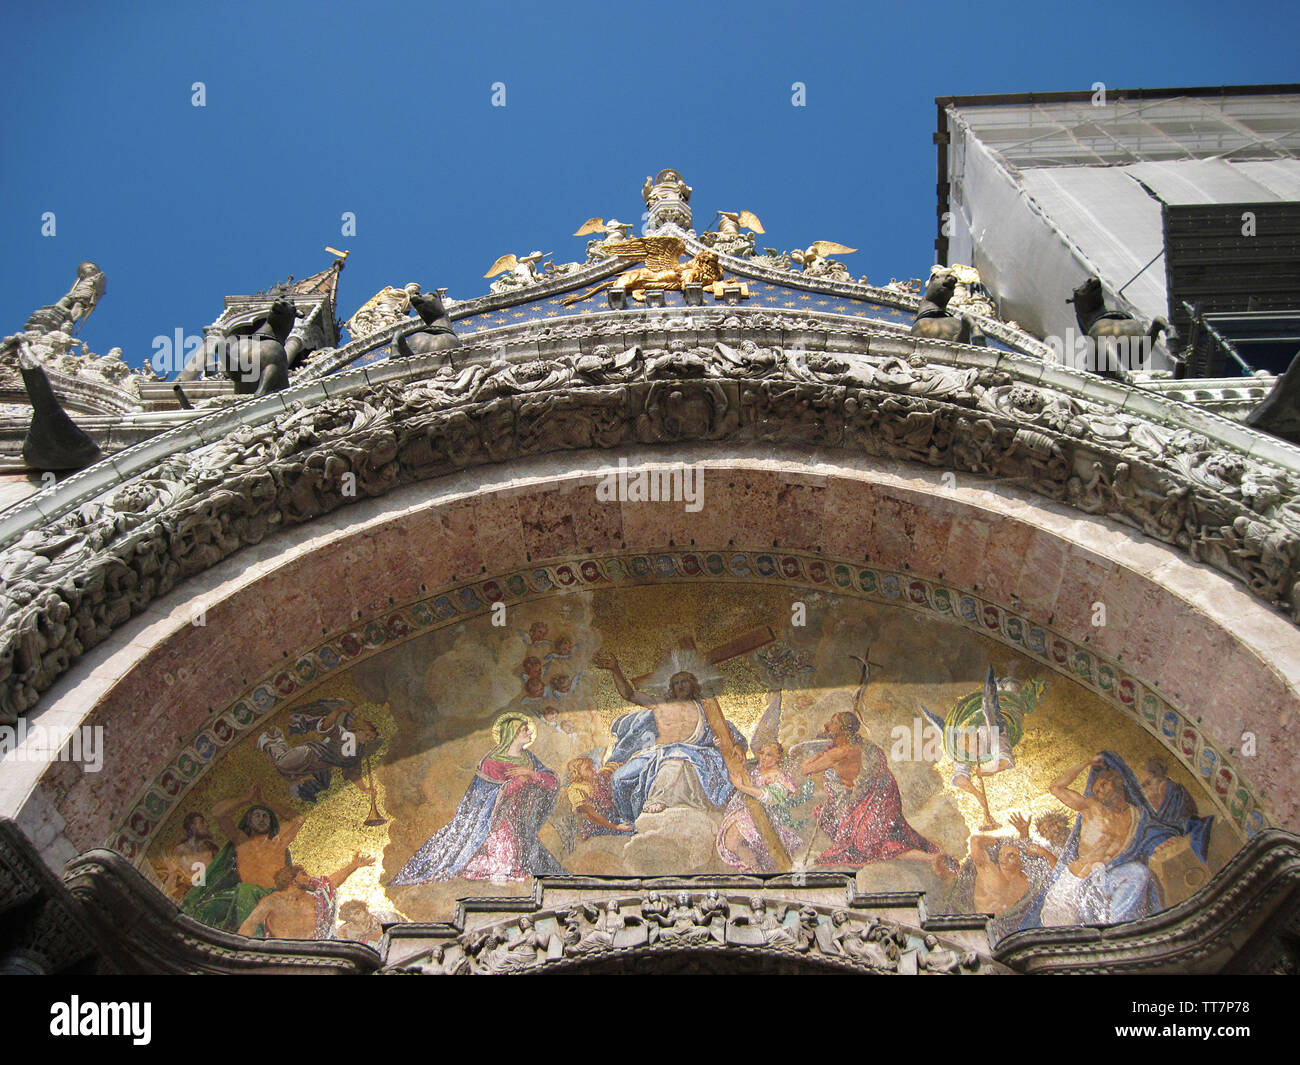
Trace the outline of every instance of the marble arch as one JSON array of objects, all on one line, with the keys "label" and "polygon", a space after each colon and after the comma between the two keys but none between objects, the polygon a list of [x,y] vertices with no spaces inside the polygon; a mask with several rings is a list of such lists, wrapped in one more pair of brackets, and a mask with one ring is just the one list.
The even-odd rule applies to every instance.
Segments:
[{"label": "marble arch", "polygon": [[[918,614],[928,611],[1070,679],[1164,747],[1214,811],[1243,836],[1298,825],[1287,735],[1297,708],[1292,515],[1278,500],[1292,496],[1298,465],[1289,449],[1216,417],[1015,354],[918,341],[880,323],[849,326],[826,315],[712,308],[687,316],[628,310],[605,321],[497,329],[447,366],[422,358],[341,373],[201,419],[127,451],[6,512],[0,531],[23,601],[0,627],[5,715],[48,727],[88,723],[131,732],[95,778],[68,763],[14,763],[0,782],[0,813],[29,828],[49,865],[106,844],[141,865],[157,831],[251,725],[247,704],[259,690],[297,697],[313,683],[292,673],[324,644],[354,636],[359,658],[413,635],[409,613],[442,597],[486,603],[488,585],[540,570],[615,584],[609,565],[617,561],[634,588],[681,578],[818,590]],[[703,462],[708,505],[701,512],[593,504],[596,480],[621,457],[632,465]],[[59,535],[91,533],[73,552],[36,533],[48,521]],[[319,595],[343,572],[346,594]],[[526,580],[520,603],[546,597]],[[1240,751],[1245,733],[1255,736],[1257,754]],[[1094,624],[1096,602],[1107,606],[1106,624]]]},{"label": "marble arch", "polygon": [[[278,675],[313,649],[455,590],[478,588],[477,614],[491,605],[481,589],[514,571],[636,557],[673,558],[677,567],[659,579],[684,579],[683,558],[744,557],[748,579],[860,597],[946,618],[1015,649],[1083,685],[1152,734],[1193,773],[1207,756],[1233,774],[1229,793],[1205,792],[1243,834],[1297,824],[1283,734],[1298,706],[1284,653],[1291,625],[1230,581],[1106,520],[1033,504],[1026,493],[966,483],[947,490],[933,471],[912,464],[801,455],[767,447],[748,454],[702,447],[679,452],[678,459],[704,463],[707,507],[697,515],[676,507],[622,506],[591,514],[596,479],[622,456],[632,469],[661,457],[649,449],[567,456],[563,470],[544,455],[516,464],[497,479],[447,477],[434,493],[413,485],[289,530],[226,560],[167,595],[90,655],[45,698],[32,724],[87,723],[129,730],[140,741],[110,746],[102,775],[91,776],[70,763],[54,763],[37,779],[34,763],[19,764],[5,778],[5,813],[23,823],[55,815],[68,826],[46,848],[65,857],[104,844],[137,858],[170,806],[194,784],[176,766],[198,738],[245,731],[232,708],[258,690],[273,690]],[[1175,661],[1157,634],[1168,631],[1202,651]],[[318,593],[330,571],[347,573],[349,594],[333,597]],[[1239,735],[1251,729],[1264,739],[1254,760],[1239,756]],[[1109,624],[1092,626],[1092,604],[1109,603]],[[734,569],[694,578],[737,581]],[[765,577],[756,569],[763,556],[779,567]],[[532,587],[518,601],[545,597]],[[358,660],[388,645],[388,635]],[[199,608],[206,624],[191,624]]]}]

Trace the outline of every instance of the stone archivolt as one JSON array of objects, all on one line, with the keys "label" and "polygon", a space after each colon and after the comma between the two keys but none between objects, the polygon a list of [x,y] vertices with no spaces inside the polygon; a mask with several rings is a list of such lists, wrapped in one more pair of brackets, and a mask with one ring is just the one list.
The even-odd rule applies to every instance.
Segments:
[{"label": "stone archivolt", "polygon": [[[164,455],[137,478],[114,486],[9,540],[0,561],[0,721],[23,714],[77,657],[169,588],[280,527],[304,522],[363,496],[379,496],[395,486],[517,456],[638,443],[670,445],[709,441],[770,441],[844,449],[1004,479],[1090,514],[1104,514],[1176,547],[1245,583],[1257,596],[1298,617],[1297,556],[1300,533],[1296,477],[1198,433],[1032,382],[976,352],[966,366],[942,345],[914,341],[911,357],[760,346],[754,339],[732,339],[726,317],[712,345],[675,338],[662,347],[574,345],[545,359],[426,369],[421,360],[404,360],[403,377],[371,384],[364,375],[339,382],[341,395],[306,405],[283,393],[288,410],[260,424],[239,423],[209,446],[192,450],[203,421],[135,449],[142,460]],[[15,509],[14,514],[43,514],[50,494],[76,499],[89,471]],[[129,451],[114,466],[130,469]]]}]

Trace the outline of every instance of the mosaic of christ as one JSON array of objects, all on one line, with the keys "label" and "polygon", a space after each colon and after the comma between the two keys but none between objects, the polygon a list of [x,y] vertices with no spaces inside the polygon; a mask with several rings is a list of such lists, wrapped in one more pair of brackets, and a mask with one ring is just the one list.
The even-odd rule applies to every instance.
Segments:
[{"label": "mosaic of christ", "polygon": [[258,727],[199,782],[156,838],[147,865],[184,911],[214,926],[256,937],[348,938],[377,944],[387,921],[450,919],[459,897],[532,893],[534,876],[840,870],[853,873],[861,891],[926,891],[928,911],[993,913],[993,938],[1034,926],[1115,923],[1148,915],[1184,899],[1241,845],[1236,827],[1214,815],[1202,787],[1148,732],[1069,679],[973,632],[894,607],[767,585],[637,586],[571,593],[514,608],[502,627],[485,617],[416,637],[328,678]]}]

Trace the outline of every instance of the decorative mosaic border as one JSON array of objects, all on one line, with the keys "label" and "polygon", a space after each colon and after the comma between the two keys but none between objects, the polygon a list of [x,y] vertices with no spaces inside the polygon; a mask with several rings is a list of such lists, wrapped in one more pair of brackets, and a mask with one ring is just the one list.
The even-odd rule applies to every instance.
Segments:
[{"label": "decorative mosaic border", "polygon": [[335,636],[263,680],[195,736],[194,740],[154,779],[111,838],[110,846],[132,860],[143,859],[153,835],[224,749],[230,747],[261,720],[332,674],[413,637],[486,614],[496,602],[519,604],[571,591],[698,580],[800,587],[903,608],[963,626],[1009,646],[1077,682],[1153,735],[1197,778],[1220,810],[1250,839],[1270,825],[1265,806],[1242,779],[1228,757],[1209,740],[1188,715],[1116,663],[988,599],[908,574],[831,560],[821,556],[771,552],[678,550],[669,552],[621,554],[535,566],[503,576],[463,583],[355,626]]}]

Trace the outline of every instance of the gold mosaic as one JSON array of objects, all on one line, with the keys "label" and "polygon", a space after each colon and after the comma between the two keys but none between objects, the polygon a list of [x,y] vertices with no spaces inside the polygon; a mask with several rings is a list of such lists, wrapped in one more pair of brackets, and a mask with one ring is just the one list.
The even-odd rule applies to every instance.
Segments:
[{"label": "gold mosaic", "polygon": [[185,911],[210,924],[251,935],[352,938],[375,944],[386,921],[448,920],[458,897],[531,893],[534,875],[853,870],[862,890],[924,890],[929,912],[993,912],[995,937],[1038,924],[1114,923],[1154,913],[1192,894],[1243,842],[1195,781],[1152,737],[1077,683],[970,630],[888,606],[768,585],[700,583],[584,590],[509,609],[503,626],[484,616],[418,636],[329,677],[265,719],[193,788],[153,841],[147,864]]}]

